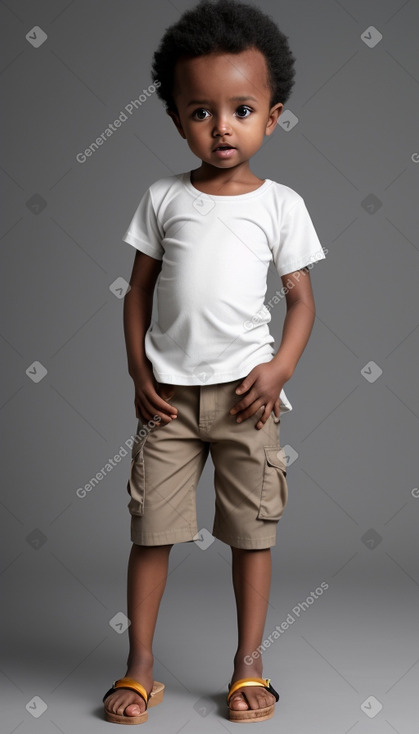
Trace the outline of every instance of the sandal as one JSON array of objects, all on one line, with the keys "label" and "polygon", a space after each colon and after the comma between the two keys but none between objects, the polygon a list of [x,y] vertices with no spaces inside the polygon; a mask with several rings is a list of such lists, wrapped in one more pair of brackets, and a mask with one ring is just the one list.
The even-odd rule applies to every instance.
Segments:
[{"label": "sandal", "polygon": [[164,691],[165,687],[163,683],[154,681],[152,690],[149,695],[145,688],[139,683],[132,678],[124,677],[114,682],[113,686],[106,692],[103,698],[104,703],[106,698],[118,689],[121,688],[132,690],[139,694],[144,700],[146,704],[146,708],[144,712],[136,716],[129,716],[112,713],[105,708],[105,720],[112,723],[127,724],[141,724],[147,721],[148,717],[148,708],[157,705],[163,701]]},{"label": "sandal", "polygon": [[[275,704],[259,709],[238,710],[229,708],[229,720],[239,723],[249,723],[262,721],[271,718],[274,712]],[[261,686],[267,689],[275,698],[277,703],[280,696],[270,683],[270,679],[254,678],[243,678],[229,685],[229,692],[227,696],[227,704],[229,704],[232,695],[240,689],[247,686]]]}]

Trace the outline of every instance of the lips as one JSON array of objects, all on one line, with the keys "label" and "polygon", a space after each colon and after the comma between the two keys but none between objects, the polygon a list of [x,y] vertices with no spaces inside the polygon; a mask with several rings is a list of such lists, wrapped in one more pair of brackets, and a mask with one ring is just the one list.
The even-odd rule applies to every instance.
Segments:
[{"label": "lips", "polygon": [[214,152],[218,150],[227,150],[234,149],[234,146],[233,146],[226,144],[222,144],[213,149],[214,151]]}]

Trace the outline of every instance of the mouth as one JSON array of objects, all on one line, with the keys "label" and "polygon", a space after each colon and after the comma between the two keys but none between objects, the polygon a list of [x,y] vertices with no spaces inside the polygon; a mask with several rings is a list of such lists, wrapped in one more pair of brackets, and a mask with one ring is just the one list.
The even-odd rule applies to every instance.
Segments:
[{"label": "mouth", "polygon": [[215,152],[216,151],[231,150],[235,149],[234,146],[233,146],[226,144],[221,144],[212,150]]}]

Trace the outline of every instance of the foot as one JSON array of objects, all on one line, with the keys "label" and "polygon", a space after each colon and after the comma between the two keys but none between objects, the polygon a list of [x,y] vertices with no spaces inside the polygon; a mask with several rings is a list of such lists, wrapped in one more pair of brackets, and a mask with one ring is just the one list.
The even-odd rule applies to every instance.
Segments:
[{"label": "foot", "polygon": [[[136,692],[121,688],[117,690],[106,698],[104,705],[106,710],[118,715],[130,717],[138,716],[146,710],[146,703],[140,694]],[[128,665],[127,671],[123,677],[130,677],[137,681],[150,693],[153,686],[153,660],[147,662],[143,661],[140,663]]]},{"label": "foot", "polygon": [[[232,695],[229,702],[229,707],[234,710],[261,709],[276,703],[275,696],[260,686],[247,686]],[[247,665],[243,662],[236,661],[234,668],[234,672],[231,679],[231,683],[243,678],[248,678],[252,677],[259,678],[263,678],[262,671],[262,665],[260,661],[256,661],[251,665]]]}]

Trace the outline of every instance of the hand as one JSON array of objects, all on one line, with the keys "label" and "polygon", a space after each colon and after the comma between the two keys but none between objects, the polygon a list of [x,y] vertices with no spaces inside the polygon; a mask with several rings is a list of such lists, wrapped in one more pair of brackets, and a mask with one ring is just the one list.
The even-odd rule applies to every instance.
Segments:
[{"label": "hand", "polygon": [[237,415],[237,422],[242,422],[253,415],[264,405],[264,412],[260,415],[256,426],[257,430],[263,428],[273,409],[276,417],[280,419],[280,401],[279,396],[286,379],[281,373],[277,364],[273,364],[271,360],[271,362],[261,364],[252,369],[235,391],[238,395],[247,393],[230,411],[231,415]]},{"label": "hand", "polygon": [[135,388],[135,401],[136,415],[137,419],[147,422],[150,420],[156,420],[156,415],[160,419],[158,425],[164,425],[177,418],[177,408],[165,401],[174,395],[174,386],[160,383],[155,379],[152,369],[149,367],[145,367],[133,377]]}]

